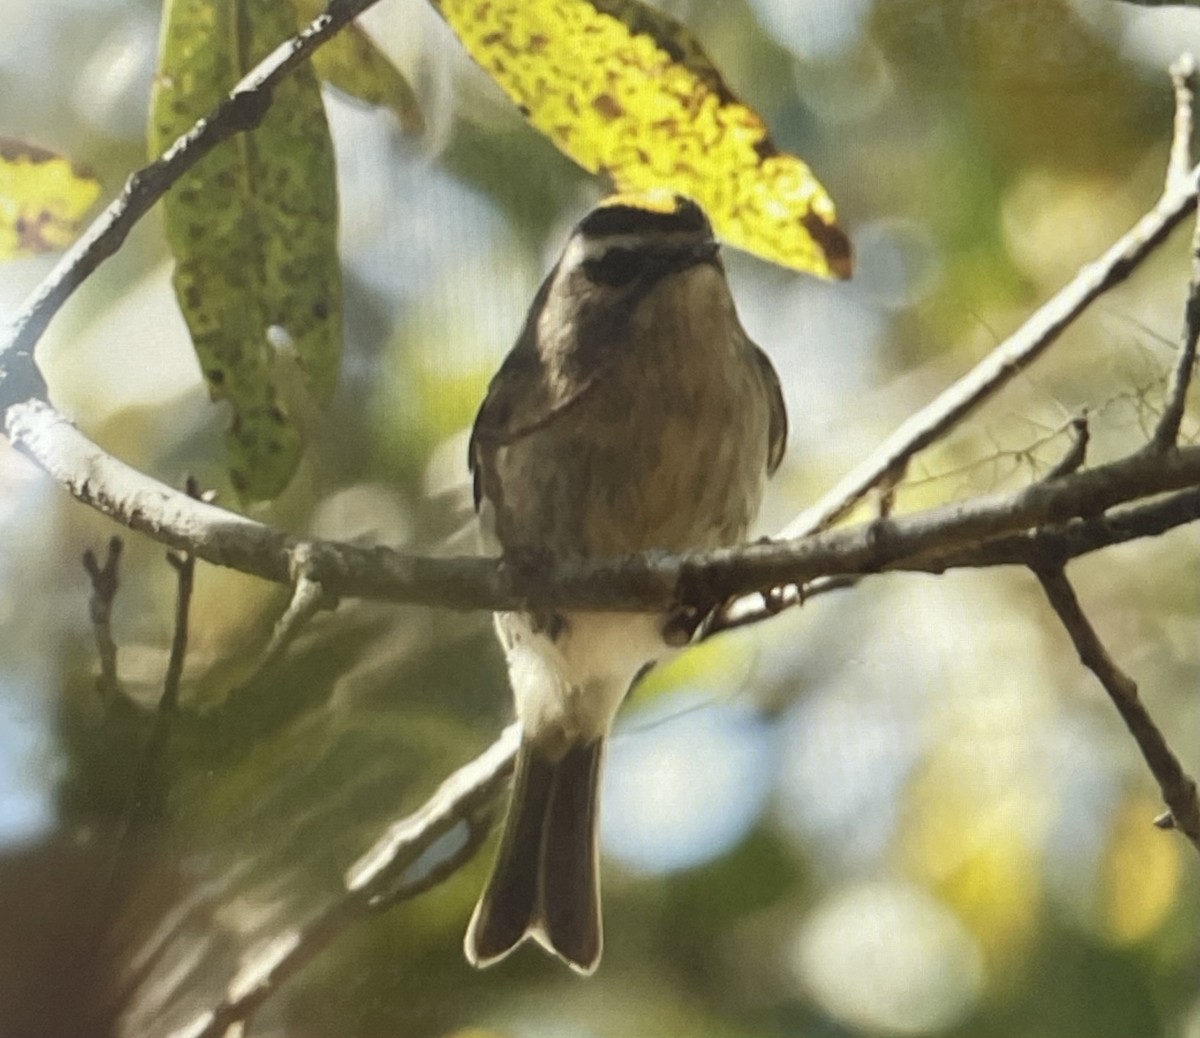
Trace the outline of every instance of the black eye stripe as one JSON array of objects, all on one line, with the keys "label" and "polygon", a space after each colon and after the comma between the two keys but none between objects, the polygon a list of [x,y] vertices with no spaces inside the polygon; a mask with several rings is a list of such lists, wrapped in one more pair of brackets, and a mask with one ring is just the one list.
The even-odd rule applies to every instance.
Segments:
[{"label": "black eye stripe", "polygon": [[620,247],[609,248],[600,257],[584,261],[583,268],[586,275],[593,283],[616,287],[628,284],[649,268],[652,257],[647,251]]}]

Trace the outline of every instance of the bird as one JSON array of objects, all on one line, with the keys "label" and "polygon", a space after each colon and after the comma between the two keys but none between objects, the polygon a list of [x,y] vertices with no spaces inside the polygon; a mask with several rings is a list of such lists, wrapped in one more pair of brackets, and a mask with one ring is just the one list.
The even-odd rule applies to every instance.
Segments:
[{"label": "bird", "polygon": [[[655,549],[678,552],[742,543],[759,511],[767,478],[777,470],[784,454],[788,421],[779,378],[770,360],[742,328],[710,221],[697,203],[676,193],[605,199],[581,218],[533,300],[517,340],[491,381],[473,426],[468,449],[475,504],[486,544],[513,558],[597,561]],[[670,612],[527,609],[495,613],[494,626],[506,658],[521,733],[510,804],[493,869],[463,939],[466,959],[477,968],[493,965],[529,938],[581,975],[591,975],[599,964],[603,945],[597,837],[598,793],[607,740],[618,709],[636,680],[687,642]]]}]

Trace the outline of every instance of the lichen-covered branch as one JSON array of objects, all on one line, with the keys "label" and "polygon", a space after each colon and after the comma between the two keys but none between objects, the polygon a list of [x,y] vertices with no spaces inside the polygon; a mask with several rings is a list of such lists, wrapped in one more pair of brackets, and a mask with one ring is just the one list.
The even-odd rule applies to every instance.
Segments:
[{"label": "lichen-covered branch", "polygon": [[603,609],[664,609],[685,604],[707,607],[735,596],[832,575],[860,574],[907,568],[929,569],[929,560],[940,556],[958,566],[972,566],[973,548],[984,556],[990,540],[1030,533],[1043,526],[1097,517],[1108,510],[1161,494],[1200,486],[1200,446],[1161,454],[1140,452],[1128,458],[1007,493],[990,494],[912,514],[792,539],[692,554],[651,553],[610,561],[564,561],[544,570],[527,570],[492,558],[439,558],[327,541],[304,541],[169,488],[106,454],[48,405],[38,401],[10,407],[7,429],[10,440],[80,500],[121,523],[204,560],[284,584],[293,583],[293,560],[303,542],[307,577],[333,596],[379,599],[459,609],[513,609],[533,600],[545,605]]}]

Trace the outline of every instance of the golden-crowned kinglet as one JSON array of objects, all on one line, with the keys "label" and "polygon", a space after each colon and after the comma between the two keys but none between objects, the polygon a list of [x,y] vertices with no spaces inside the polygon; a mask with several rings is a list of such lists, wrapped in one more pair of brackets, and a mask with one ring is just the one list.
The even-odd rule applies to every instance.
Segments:
[{"label": "golden-crowned kinglet", "polygon": [[[469,450],[476,499],[486,536],[507,553],[598,560],[651,549],[707,549],[741,542],[757,514],[767,476],[779,466],[786,440],[786,413],[776,372],[740,324],[710,224],[696,203],[673,195],[667,205],[648,206],[617,198],[584,216],[534,298],[521,333],[493,380],[476,419]],[[670,652],[661,612],[498,612],[494,622],[507,659],[522,735],[511,803],[493,874],[476,908],[465,938],[466,957],[476,967],[492,964],[530,936],[578,972],[589,975],[598,965],[602,944],[597,855],[597,794],[606,737],[622,700],[638,677]]]}]

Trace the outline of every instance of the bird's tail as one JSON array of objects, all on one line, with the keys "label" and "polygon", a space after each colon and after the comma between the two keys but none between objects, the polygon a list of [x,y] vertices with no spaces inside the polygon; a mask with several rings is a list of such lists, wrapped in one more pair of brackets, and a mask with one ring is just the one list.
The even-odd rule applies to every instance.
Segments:
[{"label": "bird's tail", "polygon": [[466,957],[473,966],[483,968],[503,958],[529,936],[581,974],[591,974],[598,966],[602,945],[597,852],[597,793],[603,755],[603,738],[590,743],[572,746],[559,760],[552,760],[527,741],[522,743],[517,760],[512,800],[493,872],[469,924],[464,943]]}]

